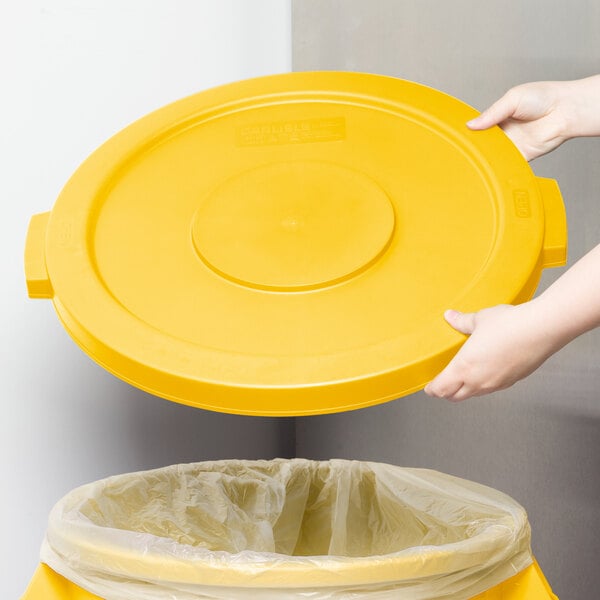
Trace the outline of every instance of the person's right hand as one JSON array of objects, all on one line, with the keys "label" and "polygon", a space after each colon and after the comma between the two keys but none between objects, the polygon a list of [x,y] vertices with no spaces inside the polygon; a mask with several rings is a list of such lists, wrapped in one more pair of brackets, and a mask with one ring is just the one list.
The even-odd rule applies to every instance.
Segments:
[{"label": "person's right hand", "polygon": [[476,118],[466,123],[472,130],[484,130],[496,125],[501,127],[527,160],[531,160],[551,151],[565,141],[574,137],[600,135],[600,76],[594,76],[585,79],[570,81],[528,83],[511,88],[508,92]]}]

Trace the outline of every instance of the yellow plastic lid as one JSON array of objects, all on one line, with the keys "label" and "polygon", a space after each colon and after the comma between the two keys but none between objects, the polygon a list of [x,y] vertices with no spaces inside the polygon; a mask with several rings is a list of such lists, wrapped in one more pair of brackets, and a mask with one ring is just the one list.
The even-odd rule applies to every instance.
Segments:
[{"label": "yellow plastic lid", "polygon": [[26,275],[30,297],[52,298],[58,315],[73,338],[95,361],[117,376],[160,397],[207,409],[240,414],[283,416],[317,414],[354,409],[397,398],[421,388],[441,370],[466,338],[446,325],[442,314],[447,307],[470,311],[495,304],[520,302],[532,297],[543,267],[565,264],[567,224],[557,183],[537,177],[500,128],[474,133],[464,125],[477,111],[447,95],[412,82],[368,74],[333,72],[299,72],[239,82],[206,91],[171,104],[132,124],[96,150],[71,177],[51,212],[32,217],[26,248]]}]

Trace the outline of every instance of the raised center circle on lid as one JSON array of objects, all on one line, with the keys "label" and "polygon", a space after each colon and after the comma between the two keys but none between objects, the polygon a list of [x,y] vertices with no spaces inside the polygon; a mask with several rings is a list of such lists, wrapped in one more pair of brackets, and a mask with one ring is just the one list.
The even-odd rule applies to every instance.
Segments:
[{"label": "raised center circle on lid", "polygon": [[196,252],[209,267],[222,276],[241,284],[260,289],[290,291],[319,288],[345,280],[369,267],[385,250],[390,242],[394,228],[394,211],[388,196],[372,179],[360,172],[331,163],[314,161],[295,161],[267,165],[240,173],[214,188],[203,200],[193,218],[192,235]]}]

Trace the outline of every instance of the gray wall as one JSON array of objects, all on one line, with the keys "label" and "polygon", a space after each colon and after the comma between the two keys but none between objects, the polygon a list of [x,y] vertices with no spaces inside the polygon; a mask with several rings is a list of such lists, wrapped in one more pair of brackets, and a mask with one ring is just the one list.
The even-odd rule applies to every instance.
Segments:
[{"label": "gray wall", "polygon": [[[581,337],[550,360],[531,377],[507,391],[456,405],[430,399],[421,393],[380,406],[349,413],[297,419],[297,455],[312,458],[348,457],[432,468],[485,483],[509,493],[527,507],[532,525],[534,553],[561,600],[587,600],[597,596],[600,588],[600,400],[600,330]],[[516,83],[546,79],[570,79],[600,72],[600,4],[595,0],[560,1],[538,0],[457,0],[445,3],[439,0],[293,0],[293,70],[350,70],[382,73],[420,82],[452,94],[481,110]],[[557,178],[566,201],[570,235],[569,264],[600,241],[600,139],[572,140],[549,156],[531,164],[538,175]],[[541,290],[564,270],[546,271]]]}]

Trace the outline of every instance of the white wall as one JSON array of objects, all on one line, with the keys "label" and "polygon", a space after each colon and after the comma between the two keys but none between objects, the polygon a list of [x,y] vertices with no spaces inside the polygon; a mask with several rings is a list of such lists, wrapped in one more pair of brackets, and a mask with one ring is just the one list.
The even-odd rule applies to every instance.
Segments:
[{"label": "white wall", "polygon": [[27,300],[22,265],[25,232],[30,215],[50,209],[61,187],[84,158],[104,140],[136,118],[175,99],[221,83],[290,69],[290,2],[281,0],[64,0],[3,3],[0,15],[0,54],[2,58],[0,160],[0,194],[2,210],[0,244],[2,304],[1,375],[3,409],[0,424],[0,571],[3,575],[1,598],[18,599],[34,570],[49,508],[61,495],[81,483],[112,474],[182,461],[224,457],[269,457],[293,452],[293,422],[219,415],[177,405],[146,395],[107,374],[76,347],[58,322],[50,302]]}]

